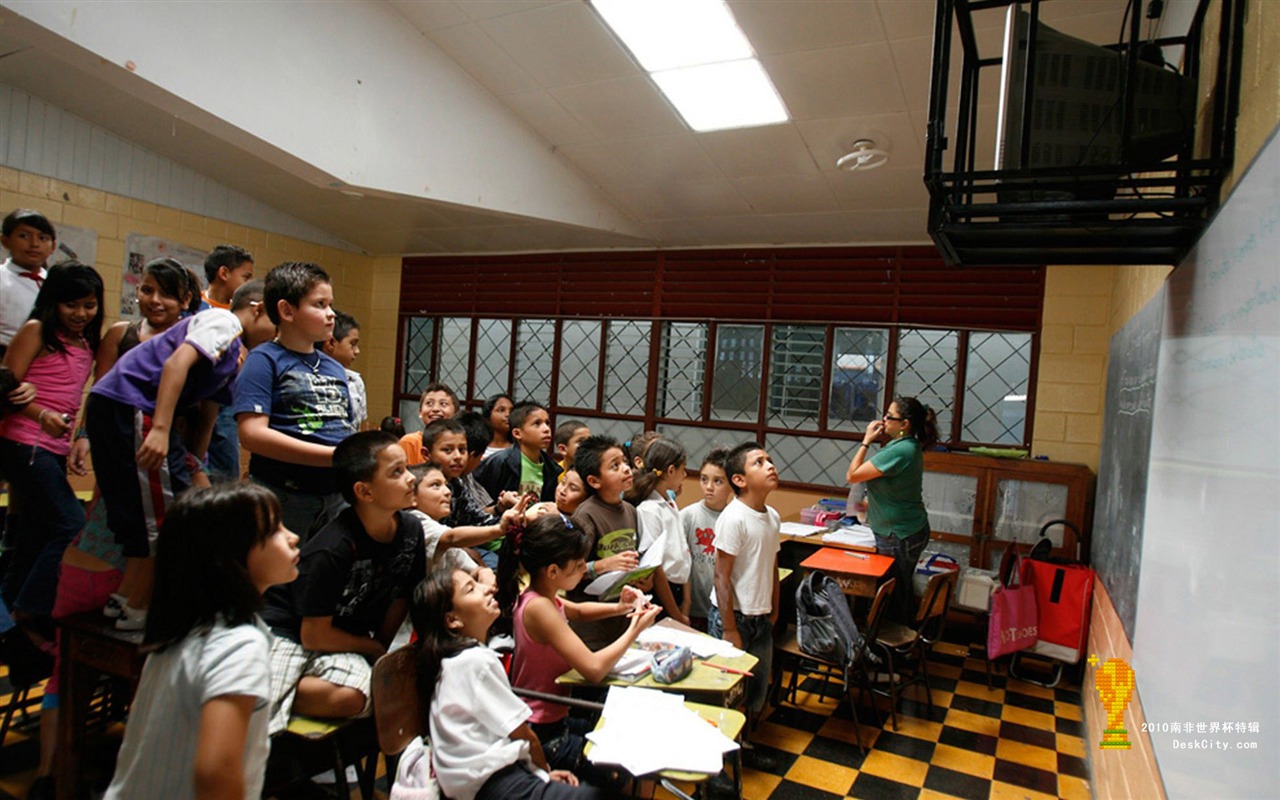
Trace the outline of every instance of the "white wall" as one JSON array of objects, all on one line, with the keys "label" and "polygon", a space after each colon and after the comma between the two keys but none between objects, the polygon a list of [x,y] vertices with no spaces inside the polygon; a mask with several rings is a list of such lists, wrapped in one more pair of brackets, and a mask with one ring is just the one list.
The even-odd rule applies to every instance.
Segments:
[{"label": "white wall", "polygon": [[545,142],[521,123],[388,5],[374,0],[334,2],[41,2],[37,0],[6,0],[5,7],[106,61],[100,69],[133,72],[113,79],[154,103],[186,101],[228,124],[219,135],[315,183],[330,176],[349,185],[637,235],[634,224],[553,154]]}]

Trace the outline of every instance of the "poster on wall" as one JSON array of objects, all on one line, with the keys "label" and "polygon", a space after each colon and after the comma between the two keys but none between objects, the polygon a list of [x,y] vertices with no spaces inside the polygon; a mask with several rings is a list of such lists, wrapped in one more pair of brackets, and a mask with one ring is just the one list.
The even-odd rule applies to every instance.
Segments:
[{"label": "poster on wall", "polygon": [[203,288],[205,282],[203,265],[207,252],[190,246],[160,238],[131,233],[126,238],[126,250],[121,298],[121,319],[133,320],[138,318],[137,286],[141,281],[144,266],[156,258],[174,258],[192,271],[199,277]]},{"label": "poster on wall", "polygon": [[[73,259],[85,265],[93,266],[96,261],[97,239],[97,230],[55,223],[54,227],[57,234],[57,247],[46,263],[49,267]],[[0,261],[9,259],[9,252],[0,246]]]}]

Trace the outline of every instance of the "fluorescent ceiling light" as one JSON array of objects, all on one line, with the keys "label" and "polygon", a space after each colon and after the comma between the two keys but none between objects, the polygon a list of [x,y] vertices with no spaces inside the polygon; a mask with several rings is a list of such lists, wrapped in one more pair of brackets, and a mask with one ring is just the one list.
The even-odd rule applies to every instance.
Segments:
[{"label": "fluorescent ceiling light", "polygon": [[789,120],[786,108],[724,0],[590,0],[602,18],[611,27],[695,132],[775,124]]},{"label": "fluorescent ceiling light", "polygon": [[624,42],[647,72],[754,57],[754,52],[723,0],[591,0],[606,22]]},{"label": "fluorescent ceiling light", "polygon": [[653,73],[652,77],[692,129],[698,132],[774,124],[788,121],[787,111],[760,63],[755,58],[738,61],[698,66]]}]

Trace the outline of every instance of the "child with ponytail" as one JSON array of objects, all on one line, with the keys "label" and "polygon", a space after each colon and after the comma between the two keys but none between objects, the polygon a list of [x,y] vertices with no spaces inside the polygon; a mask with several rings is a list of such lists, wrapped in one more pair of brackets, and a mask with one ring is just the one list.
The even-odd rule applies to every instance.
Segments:
[{"label": "child with ponytail", "polygon": [[667,437],[659,437],[648,442],[642,455],[637,456],[632,488],[625,495],[625,499],[636,506],[639,524],[639,547],[642,552],[655,545],[662,548],[662,569],[670,586],[674,601],[678,604],[679,614],[671,614],[680,622],[688,625],[691,598],[685,587],[690,577],[692,558],[681,524],[675,499],[681,492],[686,476],[687,453],[679,443]]},{"label": "child with ponytail", "polygon": [[532,711],[512,690],[497,653],[482,645],[501,612],[494,598],[494,588],[476,581],[467,571],[444,565],[433,572],[414,591],[411,615],[417,638],[417,679],[423,719],[427,720],[432,749],[432,767],[443,794],[455,800],[477,800],[601,798],[599,790],[580,784],[571,772],[549,768],[540,743],[528,723]]},{"label": "child with ponytail", "polygon": [[[516,644],[511,671],[512,685],[544,693],[568,696],[567,688],[556,684],[557,677],[574,668],[589,682],[601,683],[640,632],[652,624],[661,608],[649,604],[643,593],[631,586],[624,587],[617,603],[575,602],[560,597],[560,593],[573,589],[583,577],[593,540],[584,530],[572,526],[560,514],[549,514],[525,525],[524,529],[508,535],[500,561],[498,600],[504,616],[510,619]],[[571,724],[566,705],[530,699],[530,721],[553,768],[580,770],[586,729]],[[614,642],[593,653],[569,625],[569,621],[590,621],[626,615],[630,623]],[[529,575],[529,587],[518,595],[517,564]]]}]

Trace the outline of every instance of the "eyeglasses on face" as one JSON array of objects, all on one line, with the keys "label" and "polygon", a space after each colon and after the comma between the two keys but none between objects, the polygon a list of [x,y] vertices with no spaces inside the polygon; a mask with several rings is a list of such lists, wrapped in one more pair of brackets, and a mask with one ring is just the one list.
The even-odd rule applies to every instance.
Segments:
[{"label": "eyeglasses on face", "polygon": [[906,421],[906,418],[902,417],[893,416],[889,414],[885,414],[883,417],[883,421],[896,421],[901,422]]}]

